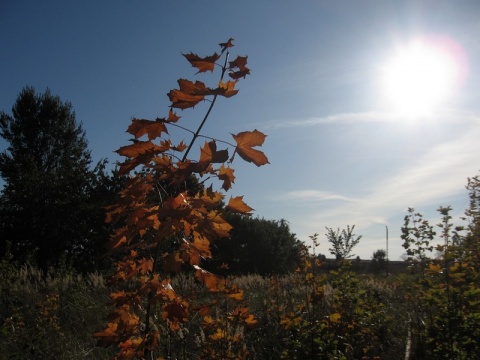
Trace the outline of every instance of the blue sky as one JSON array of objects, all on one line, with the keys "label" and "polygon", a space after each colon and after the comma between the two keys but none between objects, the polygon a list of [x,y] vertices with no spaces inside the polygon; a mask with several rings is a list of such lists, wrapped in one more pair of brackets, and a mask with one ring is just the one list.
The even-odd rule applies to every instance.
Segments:
[{"label": "blue sky", "polygon": [[[191,52],[204,56],[219,50],[218,43],[233,37],[236,41],[231,55],[248,55],[251,75],[238,83],[239,95],[219,102],[201,133],[230,141],[230,133],[257,129],[269,135],[263,148],[272,164],[259,168],[235,159],[236,183],[227,196],[241,195],[260,217],[288,220],[292,230],[302,241],[317,232],[321,240],[320,252],[328,253],[328,244],[324,236],[326,226],[336,228],[356,224],[356,234],[364,236],[354,253],[363,258],[370,258],[374,250],[385,247],[385,225],[389,230],[390,259],[399,259],[402,253],[400,230],[407,207],[413,207],[437,223],[436,208],[450,204],[458,217],[469,204],[465,187],[467,177],[476,175],[480,167],[479,61],[480,5],[479,1],[243,1],[88,1],[0,1],[0,109],[9,112],[23,86],[31,85],[41,92],[47,88],[72,104],[78,120],[83,123],[94,159],[107,158],[113,163],[118,160],[113,151],[129,142],[125,131],[132,117],[152,119],[165,116],[168,111],[168,91],[176,87],[177,78],[193,78],[195,71],[180,53]],[[385,104],[385,88],[381,80],[382,69],[397,50],[417,38],[447,38],[459,51],[463,77],[451,95],[436,105],[431,115],[413,117],[393,111]],[[182,125],[195,129],[204,114],[205,106],[201,105],[182,112]],[[207,83],[218,78],[203,73],[198,79]],[[189,139],[188,134],[178,134],[179,138]],[[7,146],[0,138],[0,150]]]}]

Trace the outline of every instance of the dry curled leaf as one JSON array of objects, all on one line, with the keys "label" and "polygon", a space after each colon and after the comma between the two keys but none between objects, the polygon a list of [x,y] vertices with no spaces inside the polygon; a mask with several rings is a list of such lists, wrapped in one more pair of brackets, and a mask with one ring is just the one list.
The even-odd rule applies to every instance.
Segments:
[{"label": "dry curled leaf", "polygon": [[229,62],[229,69],[232,69],[237,68],[242,71],[247,69],[246,65],[248,60],[248,56],[236,56],[238,57],[234,60]]},{"label": "dry curled leaf", "polygon": [[172,104],[170,105],[174,108],[183,109],[192,108],[196,105],[201,101],[205,99],[203,95],[192,95],[185,93],[180,90],[172,89],[168,94],[170,100]]},{"label": "dry curled leaf", "polygon": [[216,53],[212,54],[214,55],[203,57],[203,58],[193,53],[188,53],[190,54],[183,54],[187,60],[191,63],[192,66],[197,68],[198,70],[197,74],[198,73],[209,71],[213,72],[215,64],[215,63],[220,57],[221,56]]},{"label": "dry curled leaf", "polygon": [[234,46],[233,43],[234,39],[232,38],[228,38],[230,39],[226,42],[218,44],[220,45],[222,49],[221,52],[223,53],[226,49]]}]

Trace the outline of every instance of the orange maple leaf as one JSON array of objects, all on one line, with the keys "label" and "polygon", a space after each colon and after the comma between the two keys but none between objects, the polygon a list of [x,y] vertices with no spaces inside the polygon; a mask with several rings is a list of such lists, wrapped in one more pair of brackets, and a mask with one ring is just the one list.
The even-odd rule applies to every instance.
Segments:
[{"label": "orange maple leaf", "polygon": [[204,57],[204,58],[200,57],[193,53],[189,53],[191,54],[183,54],[188,61],[190,62],[192,66],[197,68],[198,70],[197,74],[198,73],[209,71],[213,72],[215,64],[215,63],[220,57],[221,56],[216,53],[212,54],[214,55]]},{"label": "orange maple leaf", "polygon": [[116,151],[119,155],[124,156],[130,158],[134,158],[140,155],[149,153],[150,154],[157,154],[168,150],[169,146],[159,146],[154,144],[150,141],[135,141],[133,144],[122,147]]},{"label": "orange maple leaf", "polygon": [[131,124],[126,131],[135,136],[136,140],[137,139],[146,134],[148,135],[148,139],[151,140],[161,136],[162,132],[167,133],[168,135],[168,131],[164,123],[163,119],[158,119],[154,121],[143,119],[133,119]]},{"label": "orange maple leaf", "polygon": [[229,62],[229,69],[232,69],[237,67],[240,69],[238,70],[243,70],[247,69],[246,64],[247,64],[248,56],[236,56],[238,57],[234,60]]},{"label": "orange maple leaf", "polygon": [[196,269],[195,275],[198,281],[199,281],[205,285],[210,292],[217,292],[222,291],[221,286],[223,282],[221,278],[201,268],[197,265],[192,266]]},{"label": "orange maple leaf", "polygon": [[118,228],[115,232],[110,238],[108,245],[109,248],[113,249],[121,247],[123,244],[128,243],[127,238],[129,238],[130,234],[127,227],[120,227],[122,228]]},{"label": "orange maple leaf", "polygon": [[143,338],[139,337],[135,337],[135,338],[128,339],[123,342],[118,343],[118,347],[121,349],[119,355],[120,358],[125,359],[133,358],[139,356],[144,353],[143,352],[142,347],[144,341]]},{"label": "orange maple leaf", "polygon": [[171,147],[171,151],[172,150],[180,152],[183,152],[187,147],[187,146],[182,140],[180,143],[176,145],[172,145]]},{"label": "orange maple leaf", "polygon": [[144,275],[153,271],[154,264],[152,259],[143,259],[141,260],[140,260],[137,266],[137,269],[140,274]]},{"label": "orange maple leaf", "polygon": [[241,308],[236,308],[233,313],[234,316],[236,316],[240,317],[245,324],[250,327],[258,323],[253,314],[249,313],[248,308],[244,307],[239,307]]},{"label": "orange maple leaf", "polygon": [[185,93],[180,90],[173,89],[168,94],[169,98],[172,103],[171,107],[175,108],[184,109],[188,108],[193,107],[205,98],[203,95],[190,95]]},{"label": "orange maple leaf", "polygon": [[258,324],[258,320],[256,320],[253,314],[249,314],[246,318],[243,319],[244,322],[247,327],[251,328]]},{"label": "orange maple leaf", "polygon": [[200,256],[204,258],[211,257],[210,246],[210,241],[206,238],[195,232],[195,236],[194,240],[191,244],[190,242],[191,247],[197,251],[200,255]]},{"label": "orange maple leaf", "polygon": [[[229,76],[233,79],[245,78],[246,76],[250,74],[250,69],[246,67],[248,56],[239,56],[233,61],[229,62]],[[238,70],[233,70],[238,67]]]},{"label": "orange maple leaf", "polygon": [[167,119],[164,121],[169,122],[171,122],[176,123],[181,117],[177,115],[176,114],[176,113],[171,110],[170,109]]},{"label": "orange maple leaf", "polygon": [[215,139],[209,142],[205,142],[204,146],[201,149],[200,159],[199,162],[204,163],[202,162],[209,163],[223,163],[228,160],[228,150],[223,150],[217,151]]},{"label": "orange maple leaf", "polygon": [[234,81],[230,81],[224,82],[220,80],[218,87],[217,89],[212,90],[212,94],[219,95],[223,96],[227,98],[231,97],[237,94],[239,90],[235,90],[234,88],[237,82],[236,80]]},{"label": "orange maple leaf", "polygon": [[252,148],[256,146],[261,146],[264,142],[266,135],[259,131],[255,129],[253,132],[247,131],[236,134],[237,135],[232,134],[237,144],[236,151],[244,160],[248,162],[252,162],[258,166],[264,165],[268,163],[268,159],[263,152]]},{"label": "orange maple leaf", "polygon": [[199,81],[194,82],[184,79],[178,79],[179,89],[174,89],[169,92],[168,95],[172,103],[172,107],[176,108],[185,109],[194,106],[204,99],[205,96],[213,94],[211,91],[203,82]]},{"label": "orange maple leaf", "polygon": [[181,249],[185,251],[188,256],[188,260],[191,265],[200,265],[201,261],[207,258],[211,258],[210,242],[207,238],[203,237],[198,233],[194,231],[195,237],[193,242],[187,241],[185,238],[181,248]]},{"label": "orange maple leaf", "polygon": [[243,196],[238,196],[234,198],[232,197],[231,197],[227,206],[227,209],[234,212],[247,214],[254,210],[254,209],[250,207],[245,203],[243,201]]},{"label": "orange maple leaf", "polygon": [[216,206],[223,199],[224,195],[217,191],[213,191],[213,187],[211,184],[209,187],[196,194],[195,198],[200,199],[205,206],[210,207]]},{"label": "orange maple leaf", "polygon": [[222,164],[219,170],[218,174],[218,178],[223,181],[222,188],[227,191],[228,190],[232,187],[232,183],[234,183],[235,177],[233,173],[234,173],[234,169],[230,168],[231,167],[226,167]]},{"label": "orange maple leaf", "polygon": [[200,95],[204,96],[209,95],[211,94],[211,90],[202,82],[197,80],[194,84],[191,80],[184,79],[180,79],[176,82],[179,84],[180,91],[184,92],[185,94],[194,95]]},{"label": "orange maple leaf", "polygon": [[210,339],[215,341],[227,338],[228,336],[228,335],[225,329],[217,328],[217,331],[213,334],[209,335],[209,337]]},{"label": "orange maple leaf", "polygon": [[225,220],[222,216],[215,211],[210,211],[207,217],[211,224],[211,229],[215,234],[216,236],[221,237],[227,237],[230,235],[230,231],[233,227],[227,222]]},{"label": "orange maple leaf", "polygon": [[244,291],[242,290],[236,289],[236,291],[231,293],[227,294],[227,298],[228,297],[235,300],[239,301],[243,300]]},{"label": "orange maple leaf", "polygon": [[203,322],[202,322],[204,326],[209,326],[214,325],[218,322],[217,321],[213,319],[210,315],[207,315],[203,317]]}]

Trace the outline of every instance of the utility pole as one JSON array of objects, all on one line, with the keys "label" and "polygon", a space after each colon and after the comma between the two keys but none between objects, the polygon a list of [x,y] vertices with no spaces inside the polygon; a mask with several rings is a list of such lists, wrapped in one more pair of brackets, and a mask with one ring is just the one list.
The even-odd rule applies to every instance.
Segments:
[{"label": "utility pole", "polygon": [[384,226],[386,227],[386,274],[388,278],[389,272],[389,265],[388,246],[388,226]]}]

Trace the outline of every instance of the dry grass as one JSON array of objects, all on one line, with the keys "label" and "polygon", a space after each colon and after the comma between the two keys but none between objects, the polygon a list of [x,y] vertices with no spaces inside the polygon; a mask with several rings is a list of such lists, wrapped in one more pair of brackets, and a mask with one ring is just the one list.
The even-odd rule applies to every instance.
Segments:
[{"label": "dry grass", "polygon": [[103,326],[108,296],[104,278],[99,274],[92,274],[82,275],[69,272],[61,273],[52,271],[44,276],[40,270],[30,266],[23,266],[17,269],[10,264],[3,262],[0,266],[0,355],[8,354],[6,359],[106,359],[110,357],[110,351],[96,347],[92,334]]},{"label": "dry grass", "polygon": [[[106,279],[100,274],[78,274],[70,272],[53,271],[45,276],[38,269],[28,266],[17,268],[0,262],[0,354],[8,354],[7,359],[110,359],[116,349],[96,348],[93,333],[104,330],[109,291]],[[244,343],[240,345],[249,352],[251,359],[279,359],[286,346],[285,339],[291,335],[279,324],[283,314],[296,311],[299,303],[305,302],[310,289],[301,274],[294,273],[280,277],[265,277],[258,275],[250,275],[226,279],[244,290],[244,299],[240,303],[223,306],[222,299],[218,299],[218,305],[212,309],[212,318],[224,320],[234,306],[247,306],[259,321],[255,329],[236,328],[235,332],[241,333]],[[208,335],[202,327],[202,317],[191,311],[191,318],[178,334],[169,333],[161,323],[162,317],[160,311],[155,315],[159,322],[166,353],[177,359],[195,359],[208,343]],[[371,276],[359,276],[360,287],[378,295],[385,304],[385,317],[395,317],[395,307],[405,306],[395,299],[399,298],[397,284],[388,279]],[[189,299],[192,306],[212,301],[216,295],[210,293],[190,274],[181,273],[172,278],[172,286],[179,294]],[[322,310],[327,314],[334,305],[337,289],[329,282],[321,283],[323,296]],[[398,328],[385,331],[386,336],[404,337],[402,324]],[[404,346],[403,342],[385,338],[397,350]]]}]

